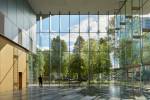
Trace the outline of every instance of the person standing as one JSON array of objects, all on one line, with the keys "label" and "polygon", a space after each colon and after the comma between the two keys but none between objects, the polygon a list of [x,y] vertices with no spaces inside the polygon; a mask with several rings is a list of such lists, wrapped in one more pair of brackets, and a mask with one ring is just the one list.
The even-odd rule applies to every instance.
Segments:
[{"label": "person standing", "polygon": [[42,76],[40,75],[38,79],[39,81],[39,86],[42,87],[43,86],[42,83]]}]

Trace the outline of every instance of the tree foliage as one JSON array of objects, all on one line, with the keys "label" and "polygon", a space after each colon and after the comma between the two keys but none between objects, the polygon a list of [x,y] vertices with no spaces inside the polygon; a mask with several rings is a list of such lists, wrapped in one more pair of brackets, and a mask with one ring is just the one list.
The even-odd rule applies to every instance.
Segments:
[{"label": "tree foliage", "polygon": [[45,70],[44,67],[45,61],[44,56],[42,52],[37,52],[37,54],[33,55],[33,76],[34,74],[33,78],[34,76],[34,81],[37,81],[37,79],[39,75],[43,75]]},{"label": "tree foliage", "polygon": [[52,49],[51,54],[51,60],[52,70],[53,72],[62,73],[67,73],[65,72],[66,70],[66,63],[65,65],[66,59],[64,59],[66,55],[65,56],[65,51],[67,51],[67,45],[65,41],[60,39],[60,37],[58,36],[55,38],[53,38],[51,45],[52,43],[51,47],[51,51]]},{"label": "tree foliage", "polygon": [[83,77],[84,74],[83,74],[85,70],[84,66],[85,67],[84,61],[80,56],[74,55],[73,55],[72,59],[71,59],[69,67],[70,67],[71,74],[74,75],[77,73],[78,75],[78,80],[80,81]]},{"label": "tree foliage", "polygon": [[90,78],[93,78],[94,76],[94,74],[104,73],[105,74],[109,74],[111,64],[110,60],[109,51],[109,45],[107,41],[107,38],[102,38],[98,41],[94,39],[90,39],[86,41],[80,36],[81,37],[78,37],[74,45],[74,49],[73,58],[72,56],[70,64],[71,72],[74,73],[78,73],[78,78],[80,78],[84,76],[85,79],[88,79],[88,74],[90,74]]},{"label": "tree foliage", "polygon": [[83,76],[84,73],[83,73],[85,70],[84,66],[85,68],[84,59],[81,58],[80,52],[83,47],[84,43],[84,39],[80,36],[78,36],[76,41],[74,45],[73,54],[69,65],[70,71],[72,75],[77,73],[78,75],[78,80],[81,80]]},{"label": "tree foliage", "polygon": [[95,72],[92,74],[105,73],[105,71],[108,75],[110,67],[111,66],[110,61],[109,50],[108,52],[109,46],[107,42],[107,39],[104,39],[102,38],[98,41],[97,41],[94,39],[90,39],[90,43],[89,41],[86,41],[83,48],[83,52],[82,56],[84,59],[86,63],[86,66],[90,65],[91,68],[89,69],[93,71],[91,72]]}]

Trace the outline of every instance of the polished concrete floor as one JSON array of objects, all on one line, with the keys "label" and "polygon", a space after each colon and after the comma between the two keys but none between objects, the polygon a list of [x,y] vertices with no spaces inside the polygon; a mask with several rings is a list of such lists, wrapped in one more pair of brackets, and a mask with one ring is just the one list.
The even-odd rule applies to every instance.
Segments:
[{"label": "polished concrete floor", "polygon": [[53,87],[45,86],[41,87],[35,86],[30,86],[26,89],[21,90],[23,91],[19,91],[11,92],[11,91],[0,93],[0,100],[150,100],[150,93],[147,89],[147,91],[139,92],[139,89],[128,87],[118,86],[120,85],[118,85],[111,84],[107,86],[95,87],[94,86],[89,88],[83,87],[76,87],[72,88],[64,87]]}]

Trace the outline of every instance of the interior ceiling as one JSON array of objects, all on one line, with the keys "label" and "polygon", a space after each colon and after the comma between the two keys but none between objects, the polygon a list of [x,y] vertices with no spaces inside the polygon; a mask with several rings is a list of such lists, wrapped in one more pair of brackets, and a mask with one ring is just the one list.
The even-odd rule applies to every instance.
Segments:
[{"label": "interior ceiling", "polygon": [[[70,12],[72,14],[79,14],[79,10],[80,12],[80,14],[88,14],[89,11],[90,13],[91,14],[97,14],[99,10],[100,15],[101,14],[107,14],[109,10],[109,14],[114,14],[114,10],[117,9],[119,9],[120,6],[119,6],[121,2],[120,1],[120,0],[27,0],[29,1],[29,3],[33,9],[36,13],[37,14],[49,14],[51,12],[53,14],[59,14],[60,11],[62,15],[63,14],[68,14]],[[122,1],[123,1],[125,0],[121,0]]]}]

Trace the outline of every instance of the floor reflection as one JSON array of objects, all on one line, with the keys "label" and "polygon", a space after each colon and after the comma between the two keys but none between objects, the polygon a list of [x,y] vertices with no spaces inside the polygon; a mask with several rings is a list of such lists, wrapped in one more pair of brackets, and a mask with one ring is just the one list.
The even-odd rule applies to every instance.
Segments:
[{"label": "floor reflection", "polygon": [[121,93],[120,89],[120,86],[116,86],[113,84],[112,83],[109,87],[110,97],[120,97],[120,91]]},{"label": "floor reflection", "polygon": [[71,88],[65,87],[54,87],[44,86],[43,88],[36,86],[31,86],[26,89],[24,89],[21,91],[10,92],[0,93],[0,100],[149,100],[150,95],[150,91],[148,90],[143,90],[143,93],[139,93],[139,92],[138,88],[126,86],[122,86],[113,84],[108,84],[110,85],[94,85],[90,87],[75,87]]}]

